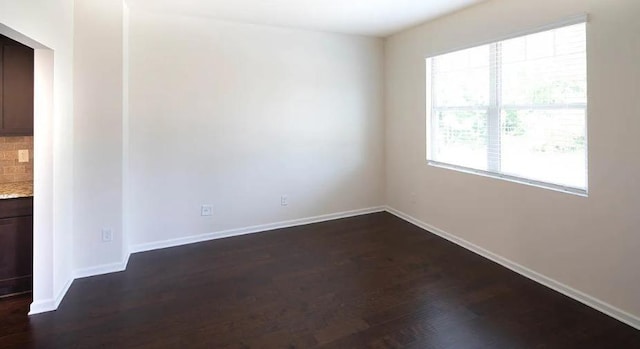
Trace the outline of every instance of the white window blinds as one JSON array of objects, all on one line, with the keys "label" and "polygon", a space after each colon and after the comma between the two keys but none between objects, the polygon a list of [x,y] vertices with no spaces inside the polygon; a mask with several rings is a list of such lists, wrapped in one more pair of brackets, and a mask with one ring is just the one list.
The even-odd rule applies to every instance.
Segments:
[{"label": "white window blinds", "polygon": [[585,22],[575,24],[433,57],[427,59],[427,109],[428,115],[427,156],[430,164],[475,172],[578,193],[587,193],[587,146],[586,121],[587,99],[586,56],[586,31]]}]

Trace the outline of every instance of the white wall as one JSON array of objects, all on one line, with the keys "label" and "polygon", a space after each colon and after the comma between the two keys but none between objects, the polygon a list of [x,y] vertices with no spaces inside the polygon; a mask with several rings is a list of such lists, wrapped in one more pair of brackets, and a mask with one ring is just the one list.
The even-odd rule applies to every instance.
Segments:
[{"label": "white wall", "polygon": [[72,153],[73,137],[73,90],[72,86],[73,56],[73,0],[0,0],[0,32],[35,48],[36,79],[35,145],[34,252],[34,303],[31,310],[51,309],[72,278],[73,241],[71,231],[73,200],[73,157]]},{"label": "white wall", "polygon": [[[380,39],[214,21],[201,18],[160,15],[132,10],[130,26],[130,238],[134,245],[224,230],[369,207],[383,204],[383,146],[382,81],[383,47]],[[213,217],[200,217],[200,204],[213,204]],[[279,206],[282,193],[289,196],[289,206]]]},{"label": "white wall", "polygon": [[[123,224],[122,220],[123,202],[123,95],[124,6],[122,1],[76,0],[75,5],[74,77],[75,136],[74,157],[74,241],[76,245],[74,266],[80,275],[94,273],[89,269],[123,261]],[[102,242],[101,228],[112,228],[113,242]]]},{"label": "white wall", "polygon": [[[0,1],[0,32],[35,48],[36,73],[35,130],[34,267],[34,301],[31,311],[37,312],[55,309],[76,273],[122,261],[124,254],[122,221],[123,133],[123,91],[124,3],[120,1],[79,0],[75,1]],[[114,229],[114,242],[106,244],[101,242],[100,230],[103,226]]]},{"label": "white wall", "polygon": [[[640,317],[640,233],[640,161],[638,157],[640,121],[640,20],[640,2],[636,0],[544,0],[534,1],[492,0],[390,37],[385,44],[386,66],[386,196],[388,204],[427,223],[635,315]],[[480,43],[514,32],[546,24],[580,13],[590,13],[588,28],[589,140],[589,197],[585,198],[524,185],[427,166],[425,159],[425,57],[430,54]],[[414,192],[417,199],[414,204],[410,198]]]}]

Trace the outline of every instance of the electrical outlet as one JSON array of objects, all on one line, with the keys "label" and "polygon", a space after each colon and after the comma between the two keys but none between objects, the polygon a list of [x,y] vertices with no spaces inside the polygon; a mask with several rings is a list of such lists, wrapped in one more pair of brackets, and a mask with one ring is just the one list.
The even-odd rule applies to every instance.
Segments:
[{"label": "electrical outlet", "polygon": [[113,240],[113,232],[111,228],[103,228],[102,231],[102,241],[105,242],[112,242]]},{"label": "electrical outlet", "polygon": [[282,195],[281,198],[281,206],[287,206],[288,204],[288,196],[286,195]]},{"label": "electrical outlet", "polygon": [[213,212],[212,205],[202,205],[201,208],[201,216],[212,216],[212,210]]},{"label": "electrical outlet", "polygon": [[18,150],[18,159],[19,163],[28,163],[29,161],[29,150]]}]

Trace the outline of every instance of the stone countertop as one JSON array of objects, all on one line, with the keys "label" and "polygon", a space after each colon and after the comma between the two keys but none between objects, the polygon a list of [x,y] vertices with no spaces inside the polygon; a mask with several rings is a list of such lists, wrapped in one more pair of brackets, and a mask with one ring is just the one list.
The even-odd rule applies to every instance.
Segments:
[{"label": "stone countertop", "polygon": [[22,182],[8,183],[0,184],[0,199],[7,199],[29,197],[33,197],[33,182],[29,181],[27,182]]}]

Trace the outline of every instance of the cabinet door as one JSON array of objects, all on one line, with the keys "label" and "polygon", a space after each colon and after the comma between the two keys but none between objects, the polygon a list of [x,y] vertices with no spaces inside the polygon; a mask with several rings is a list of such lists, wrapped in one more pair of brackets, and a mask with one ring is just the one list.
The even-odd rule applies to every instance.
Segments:
[{"label": "cabinet door", "polygon": [[0,128],[0,135],[20,135],[27,136],[33,134],[34,92],[34,53],[32,49],[19,43],[3,37],[2,44],[1,72],[2,82],[2,120],[2,124]]},{"label": "cabinet door", "polygon": [[29,216],[4,219],[0,219],[0,297],[11,294],[29,291],[32,289],[33,252],[32,239],[32,217]]}]

